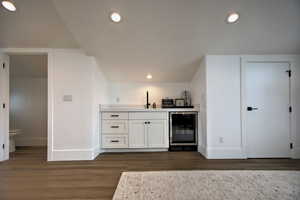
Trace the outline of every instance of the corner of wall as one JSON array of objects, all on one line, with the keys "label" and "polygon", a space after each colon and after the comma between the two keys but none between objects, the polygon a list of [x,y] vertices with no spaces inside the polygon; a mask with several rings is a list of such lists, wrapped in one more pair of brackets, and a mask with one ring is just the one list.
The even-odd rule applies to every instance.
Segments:
[{"label": "corner of wall", "polygon": [[98,147],[93,148],[93,153],[92,158],[93,160],[102,152],[100,148],[100,146],[96,146]]},{"label": "corner of wall", "polygon": [[198,148],[198,152],[206,158],[207,158],[207,156],[206,147],[202,145],[199,145]]}]

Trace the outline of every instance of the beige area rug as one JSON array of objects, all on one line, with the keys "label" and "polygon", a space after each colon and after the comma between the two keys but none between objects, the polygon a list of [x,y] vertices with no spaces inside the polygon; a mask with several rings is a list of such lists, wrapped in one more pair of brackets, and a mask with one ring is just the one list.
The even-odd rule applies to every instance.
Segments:
[{"label": "beige area rug", "polygon": [[114,195],[113,200],[166,200],[252,200],[300,200],[300,171],[159,171],[155,172],[124,172],[121,177],[117,188]]}]

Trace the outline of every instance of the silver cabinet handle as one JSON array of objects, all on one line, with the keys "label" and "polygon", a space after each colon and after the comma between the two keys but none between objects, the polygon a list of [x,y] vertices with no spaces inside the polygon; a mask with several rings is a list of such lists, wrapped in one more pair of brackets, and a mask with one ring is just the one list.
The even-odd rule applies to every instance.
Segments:
[{"label": "silver cabinet handle", "polygon": [[119,126],[111,126],[111,128],[119,128]]}]

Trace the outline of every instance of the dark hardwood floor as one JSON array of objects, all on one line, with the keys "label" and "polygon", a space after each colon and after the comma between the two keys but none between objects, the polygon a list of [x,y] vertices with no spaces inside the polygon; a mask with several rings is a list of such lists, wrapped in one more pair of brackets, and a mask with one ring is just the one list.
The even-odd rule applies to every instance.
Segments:
[{"label": "dark hardwood floor", "polygon": [[173,170],[300,170],[300,160],[282,159],[259,159],[237,160],[207,160],[196,152],[175,152],[153,153],[119,153],[115,154],[109,153],[99,155],[96,160],[92,161],[62,162],[46,162],[46,148],[18,148],[16,152],[11,155],[11,160],[0,163],[0,200],[28,199],[33,200],[37,199],[41,200],[46,199],[71,199],[75,200],[84,199],[111,199],[118,182],[120,176],[123,171]]}]

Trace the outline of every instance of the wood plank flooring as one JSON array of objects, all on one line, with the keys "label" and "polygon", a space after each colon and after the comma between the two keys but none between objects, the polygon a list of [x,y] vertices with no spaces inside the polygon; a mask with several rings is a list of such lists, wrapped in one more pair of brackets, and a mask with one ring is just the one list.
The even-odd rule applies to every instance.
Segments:
[{"label": "wood plank flooring", "polygon": [[174,152],[152,153],[107,153],[98,156],[96,160],[92,161],[62,162],[46,162],[46,148],[28,147],[30,148],[18,148],[16,152],[11,155],[11,160],[0,163],[0,200],[28,199],[33,200],[37,199],[41,200],[46,199],[70,199],[74,200],[85,199],[111,199],[118,182],[120,176],[123,171],[138,171],[161,170],[251,170],[300,170],[300,160],[282,159],[259,159],[237,160],[208,160],[203,157],[197,152]]}]

